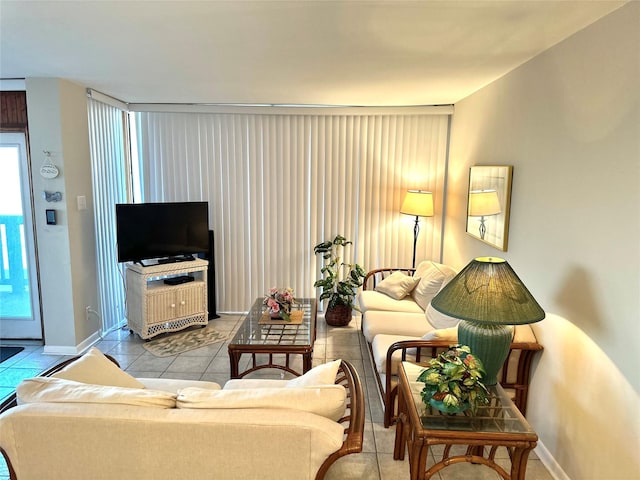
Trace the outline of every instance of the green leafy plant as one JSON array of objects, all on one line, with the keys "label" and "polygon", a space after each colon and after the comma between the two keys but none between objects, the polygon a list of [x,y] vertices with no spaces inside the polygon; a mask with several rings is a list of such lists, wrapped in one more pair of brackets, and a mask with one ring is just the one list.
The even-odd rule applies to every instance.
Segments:
[{"label": "green leafy plant", "polygon": [[425,404],[433,406],[447,413],[453,413],[466,410],[468,407],[475,414],[479,405],[487,403],[487,389],[481,381],[485,373],[480,359],[472,355],[469,347],[465,345],[454,345],[430,361],[427,368],[421,372],[416,381],[424,382],[425,386],[420,393]]},{"label": "green leafy plant", "polygon": [[353,243],[347,240],[342,235],[337,235],[333,240],[323,241],[314,247],[314,254],[323,256],[324,264],[321,270],[323,277],[314,283],[314,287],[322,289],[320,300],[328,299],[328,309],[341,305],[348,306],[358,310],[354,303],[357,288],[361,286],[366,275],[362,267],[355,263],[344,263],[341,254],[346,246]]}]

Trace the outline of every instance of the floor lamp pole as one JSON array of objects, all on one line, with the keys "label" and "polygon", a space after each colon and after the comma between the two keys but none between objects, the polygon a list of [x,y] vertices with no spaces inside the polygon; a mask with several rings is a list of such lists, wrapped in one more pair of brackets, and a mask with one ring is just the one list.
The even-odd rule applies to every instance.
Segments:
[{"label": "floor lamp pole", "polygon": [[412,268],[415,268],[416,253],[416,249],[417,241],[419,233],[419,217],[417,216],[415,217],[414,234],[413,251]]}]

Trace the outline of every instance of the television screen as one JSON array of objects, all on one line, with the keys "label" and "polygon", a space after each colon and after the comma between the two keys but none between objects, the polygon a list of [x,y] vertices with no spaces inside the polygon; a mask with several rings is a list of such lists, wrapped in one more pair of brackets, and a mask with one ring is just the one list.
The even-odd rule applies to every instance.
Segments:
[{"label": "television screen", "polygon": [[171,258],[208,252],[209,245],[208,202],[178,202],[169,203],[116,204],[117,244],[118,262],[139,262],[143,260],[159,258]]}]

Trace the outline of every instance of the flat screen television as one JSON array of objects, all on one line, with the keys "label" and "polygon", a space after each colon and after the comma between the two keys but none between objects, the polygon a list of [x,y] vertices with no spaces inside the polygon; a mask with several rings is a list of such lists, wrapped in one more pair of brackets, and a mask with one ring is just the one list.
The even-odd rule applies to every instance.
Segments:
[{"label": "flat screen television", "polygon": [[137,262],[142,264],[143,260],[159,259],[159,263],[189,260],[193,259],[193,255],[208,252],[209,248],[208,202],[171,202],[163,203],[116,204],[117,250],[118,262]]}]

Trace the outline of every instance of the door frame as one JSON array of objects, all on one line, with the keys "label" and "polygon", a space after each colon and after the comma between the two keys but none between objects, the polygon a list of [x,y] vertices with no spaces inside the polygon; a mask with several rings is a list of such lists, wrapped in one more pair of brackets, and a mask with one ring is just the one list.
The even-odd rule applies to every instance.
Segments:
[{"label": "door frame", "polygon": [[[32,170],[32,165],[30,153],[28,129],[17,127],[15,128],[0,128],[0,137],[7,135],[21,135],[20,145],[24,150],[24,164],[20,164],[20,175],[25,237],[25,249],[27,253],[27,268],[29,280],[31,309],[33,322],[38,326],[39,334],[35,335],[31,332],[24,336],[12,333],[7,337],[0,331],[0,337],[3,341],[26,340],[44,341],[44,330],[42,310],[42,302],[40,284],[40,274],[39,270],[36,227],[34,214],[35,210],[33,191]],[[16,326],[11,326],[11,331],[15,330]],[[12,321],[9,319],[1,321]]]}]

